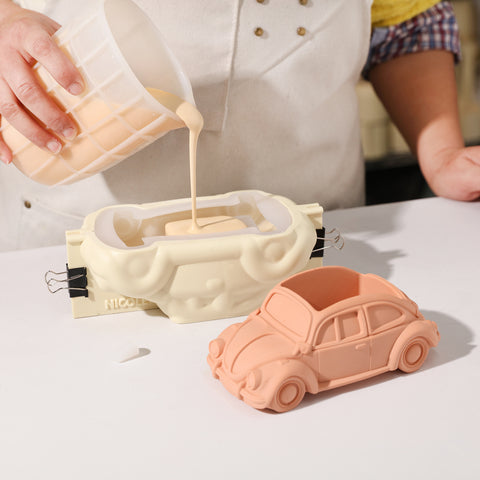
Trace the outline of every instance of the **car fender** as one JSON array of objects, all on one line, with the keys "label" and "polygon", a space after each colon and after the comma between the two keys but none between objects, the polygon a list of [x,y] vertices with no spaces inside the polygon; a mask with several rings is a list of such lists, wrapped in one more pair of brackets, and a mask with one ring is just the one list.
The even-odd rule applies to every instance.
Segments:
[{"label": "car fender", "polygon": [[438,342],[435,331],[432,327],[432,322],[423,320],[419,320],[413,322],[407,326],[397,339],[391,351],[388,366],[389,370],[396,370],[399,364],[400,356],[405,345],[409,340],[418,337],[422,337],[426,339],[430,347],[436,346]]},{"label": "car fender", "polygon": [[273,397],[276,386],[287,378],[294,377],[298,377],[305,383],[306,391],[310,393],[318,393],[318,383],[317,378],[313,370],[305,363],[296,359],[286,359],[270,363],[260,368],[264,380],[259,390],[264,392],[270,402]]}]

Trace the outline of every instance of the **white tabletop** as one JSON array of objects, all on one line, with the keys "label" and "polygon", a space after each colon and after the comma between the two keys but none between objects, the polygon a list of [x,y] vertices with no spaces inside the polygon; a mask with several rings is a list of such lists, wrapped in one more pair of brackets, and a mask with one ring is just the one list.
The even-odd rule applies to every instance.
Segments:
[{"label": "white tabletop", "polygon": [[[442,336],[439,346],[431,351],[422,369],[414,374],[388,373],[366,381],[309,397],[296,409],[282,415],[257,411],[232,396],[212,375],[206,362],[209,341],[235,320],[229,319],[181,326],[149,311],[72,320],[67,292],[50,295],[42,280],[46,269],[64,269],[65,246],[0,254],[0,478],[11,480],[141,479],[250,478],[301,479],[305,474],[324,479],[480,479],[480,353],[477,347],[480,336],[480,247],[480,203],[463,204],[440,199],[426,199],[411,202],[330,212],[324,216],[327,227],[339,227],[347,241],[343,251],[327,250],[325,264],[338,264],[384,276],[415,300],[426,317],[436,321]],[[151,349],[151,354],[125,363],[117,363],[131,346]]]}]

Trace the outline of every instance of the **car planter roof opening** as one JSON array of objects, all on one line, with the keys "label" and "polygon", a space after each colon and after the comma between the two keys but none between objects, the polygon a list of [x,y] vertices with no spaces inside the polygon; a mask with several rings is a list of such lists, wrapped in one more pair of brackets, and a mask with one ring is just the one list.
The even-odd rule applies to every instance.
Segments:
[{"label": "car planter roof opening", "polygon": [[426,359],[429,349],[437,345],[440,337],[436,324],[424,318],[416,304],[399,289],[381,277],[371,274],[362,274],[344,267],[321,267],[292,276],[272,289],[259,309],[251,313],[243,323],[231,325],[210,343],[208,361],[214,376],[220,379],[228,390],[251,406],[261,409],[268,408],[281,413],[298,406],[306,392],[315,393],[362,380],[396,368],[408,373],[418,370]]}]

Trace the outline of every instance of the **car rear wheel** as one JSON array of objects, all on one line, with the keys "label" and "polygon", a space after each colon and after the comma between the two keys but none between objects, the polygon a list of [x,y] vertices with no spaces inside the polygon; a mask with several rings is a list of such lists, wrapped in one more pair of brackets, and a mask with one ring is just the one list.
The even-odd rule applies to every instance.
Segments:
[{"label": "car rear wheel", "polygon": [[281,382],[277,388],[272,401],[272,409],[278,412],[285,412],[294,408],[301,402],[305,394],[306,389],[305,384],[299,377],[290,377]]},{"label": "car rear wheel", "polygon": [[404,347],[400,357],[398,368],[407,373],[413,372],[419,369],[423,364],[428,354],[430,346],[424,337],[418,337],[410,340]]}]

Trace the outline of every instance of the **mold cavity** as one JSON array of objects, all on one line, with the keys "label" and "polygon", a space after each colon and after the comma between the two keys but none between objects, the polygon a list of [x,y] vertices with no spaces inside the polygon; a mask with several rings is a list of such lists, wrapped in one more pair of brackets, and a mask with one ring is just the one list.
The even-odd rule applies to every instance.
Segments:
[{"label": "mold cavity", "polygon": [[191,211],[187,202],[181,202],[174,204],[167,203],[163,204],[143,206],[125,206],[109,209],[98,216],[95,223],[95,232],[99,239],[110,245],[121,248],[127,248],[147,246],[157,241],[164,241],[200,237],[209,237],[231,235],[238,235],[248,233],[266,234],[284,231],[291,224],[291,217],[286,207],[276,200],[264,195],[250,193],[212,200],[199,202],[198,215],[198,222],[201,228],[192,231],[192,220]]},{"label": "mold cavity", "polygon": [[172,237],[196,234],[215,234],[242,230],[253,227],[260,232],[268,232],[274,230],[274,225],[267,220],[258,212],[244,211],[240,208],[235,211],[228,207],[211,207],[198,210],[198,223],[201,228],[197,231],[191,231],[191,210],[184,211],[147,218],[140,220],[134,217],[131,212],[115,212],[113,219],[114,231],[127,247],[133,247],[145,245],[148,239],[160,237]]},{"label": "mold cavity", "polygon": [[209,233],[221,233],[241,230],[247,228],[247,225],[241,220],[238,218],[222,215],[218,216],[197,218],[198,227],[194,228],[191,220],[181,220],[168,223],[165,226],[165,236],[184,235],[202,234]]}]

